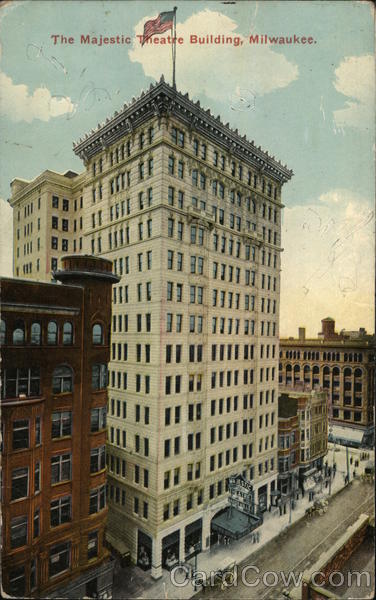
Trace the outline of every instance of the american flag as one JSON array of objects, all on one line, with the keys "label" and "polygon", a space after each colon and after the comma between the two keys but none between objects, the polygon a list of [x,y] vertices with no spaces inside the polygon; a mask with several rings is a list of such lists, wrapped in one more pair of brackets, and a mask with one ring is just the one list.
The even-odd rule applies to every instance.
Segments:
[{"label": "american flag", "polygon": [[169,11],[160,13],[156,19],[150,20],[145,23],[144,28],[143,36],[142,45],[152,36],[156,34],[160,34],[170,29],[172,29],[173,25],[174,11]]}]

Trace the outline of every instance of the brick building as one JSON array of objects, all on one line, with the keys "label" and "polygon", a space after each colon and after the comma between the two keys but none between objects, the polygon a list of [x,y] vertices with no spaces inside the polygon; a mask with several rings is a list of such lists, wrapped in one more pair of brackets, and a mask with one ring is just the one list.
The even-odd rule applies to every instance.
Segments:
[{"label": "brick building", "polygon": [[281,385],[309,390],[318,386],[327,391],[329,395],[329,417],[333,427],[340,426],[352,427],[360,432],[360,444],[372,443],[374,435],[375,363],[375,337],[367,334],[363,328],[356,332],[342,330],[339,334],[335,332],[335,321],[329,317],[322,320],[322,329],[317,338],[306,338],[304,328],[299,328],[299,338],[285,338],[280,340],[279,381]]},{"label": "brick building", "polygon": [[[151,569],[152,577],[160,577],[169,554],[183,560],[193,542],[206,550],[210,543],[212,518],[228,504],[228,478],[240,474],[251,482],[257,504],[264,510],[277,483],[277,434],[278,358],[282,188],[293,172],[202,107],[164,82],[163,78],[75,144],[74,152],[83,159],[85,168],[75,192],[83,201],[83,242],[85,250],[111,259],[121,282],[113,290],[108,429],[109,541],[121,554],[129,548],[133,560]],[[20,249],[24,243],[23,215],[31,201],[38,206],[38,187],[30,181],[27,188],[14,192],[11,202],[16,220],[20,209]],[[56,245],[54,225],[61,226],[59,213],[51,211],[46,221],[48,249]],[[56,194],[51,187],[44,200],[53,207],[68,197],[64,190]],[[71,201],[68,206],[69,229],[76,218]],[[38,279],[48,276],[38,271]]]},{"label": "brick building", "polygon": [[5,278],[1,278],[2,300],[1,330],[2,382],[1,402],[2,424],[2,583],[7,593],[16,596],[81,598],[85,596],[111,597],[112,571],[108,550],[104,546],[104,532],[107,515],[105,484],[106,471],[105,464],[107,386],[107,363],[109,359],[109,336],[111,313],[111,287],[119,279],[111,273],[112,262],[99,258],[86,256],[66,256],[62,262],[63,268],[54,275],[63,285]]},{"label": "brick building", "polygon": [[316,484],[323,478],[321,472],[323,465],[323,460],[327,452],[328,430],[328,403],[326,391],[317,390],[309,392],[287,390],[282,387],[278,402],[278,467],[279,471],[278,486],[283,504],[291,497],[296,498],[300,493],[311,492],[316,488]]}]

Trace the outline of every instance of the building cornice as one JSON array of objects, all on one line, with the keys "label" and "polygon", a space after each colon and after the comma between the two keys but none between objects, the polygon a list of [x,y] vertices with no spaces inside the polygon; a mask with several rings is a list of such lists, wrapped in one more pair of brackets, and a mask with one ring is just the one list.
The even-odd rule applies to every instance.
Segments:
[{"label": "building cornice", "polygon": [[282,184],[288,181],[292,177],[293,172],[252,142],[247,141],[246,136],[240,136],[237,129],[233,131],[228,124],[222,124],[219,116],[214,117],[209,110],[203,110],[198,100],[195,104],[187,94],[182,94],[165,82],[163,76],[157,84],[151,84],[147,93],[143,92],[138,99],[133,98],[129,104],[125,104],[121,112],[115,112],[112,118],[107,118],[103,124],[98,124],[97,130],[93,130],[77,143],[72,144],[75,154],[86,161],[113,144],[155,116],[159,121],[162,116],[175,117],[186,125],[190,131],[201,134],[223,150],[230,153],[235,157],[249,164],[252,168],[273,178]]},{"label": "building cornice", "polygon": [[41,188],[47,184],[58,185],[67,189],[72,193],[85,184],[86,170],[79,174],[74,178],[67,177],[63,174],[48,170],[46,170],[30,181],[28,181],[16,178],[12,180],[11,185],[15,182],[20,181],[25,185],[18,191],[14,193],[8,201],[13,208],[20,200],[24,200],[26,196],[33,193],[36,188]]}]

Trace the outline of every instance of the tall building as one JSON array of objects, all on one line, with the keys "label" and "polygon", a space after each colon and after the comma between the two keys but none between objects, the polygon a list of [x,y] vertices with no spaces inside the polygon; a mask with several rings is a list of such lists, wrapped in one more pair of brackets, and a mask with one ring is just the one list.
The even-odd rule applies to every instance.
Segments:
[{"label": "tall building", "polygon": [[322,329],[317,338],[306,338],[304,327],[299,329],[299,338],[280,339],[280,353],[279,380],[280,384],[299,388],[312,389],[318,386],[329,392],[329,415],[333,429],[355,444],[355,434],[358,445],[371,443],[374,438],[374,414],[376,363],[375,346],[375,338],[361,329],[357,332],[342,330],[339,334],[335,332],[335,320],[329,317],[322,320]]},{"label": "tall building", "polygon": [[228,504],[228,477],[241,474],[252,482],[256,502],[264,511],[277,484],[277,389],[281,230],[281,189],[293,172],[196,103],[166,84],[163,79],[74,145],[74,152],[82,158],[86,168],[83,188],[84,248],[111,259],[121,282],[113,288],[112,343],[110,368],[108,432],[109,541],[121,554],[129,547],[132,558],[158,578],[171,555],[183,560],[189,547],[198,543],[203,550],[210,546],[211,519]]},{"label": "tall building", "polygon": [[81,598],[85,596],[107,598],[111,597],[113,567],[104,544],[104,532],[107,514],[105,495],[105,463],[107,384],[106,377],[109,354],[109,332],[111,312],[111,286],[119,279],[111,273],[111,262],[100,258],[66,256],[63,261],[63,269],[54,276],[64,285],[56,285],[16,279],[1,278],[2,299],[1,332],[2,380],[1,403],[2,423],[2,584],[8,594],[19,597],[54,597]]}]

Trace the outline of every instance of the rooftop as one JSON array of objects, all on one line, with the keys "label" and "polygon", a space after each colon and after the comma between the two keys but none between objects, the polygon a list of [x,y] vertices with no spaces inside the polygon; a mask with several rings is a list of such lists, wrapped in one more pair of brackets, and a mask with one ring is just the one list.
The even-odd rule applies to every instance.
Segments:
[{"label": "rooftop", "polygon": [[241,136],[237,129],[231,129],[229,123],[224,124],[219,116],[213,116],[210,110],[202,108],[199,101],[193,102],[189,97],[188,93],[183,94],[165,82],[163,74],[160,81],[150,85],[147,91],[143,91],[137,99],[133,97],[130,103],[125,103],[120,111],[115,111],[112,117],[108,117],[103,123],[98,123],[97,127],[73,144],[74,152],[86,161],[105,148],[109,146],[153,116],[161,116],[171,111],[189,126],[207,137],[212,138],[213,142],[223,147],[252,164],[254,168],[265,171],[271,176],[283,183],[289,180],[293,174],[291,170],[265,151],[255,145],[254,141],[248,141],[245,135]]}]

